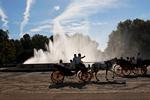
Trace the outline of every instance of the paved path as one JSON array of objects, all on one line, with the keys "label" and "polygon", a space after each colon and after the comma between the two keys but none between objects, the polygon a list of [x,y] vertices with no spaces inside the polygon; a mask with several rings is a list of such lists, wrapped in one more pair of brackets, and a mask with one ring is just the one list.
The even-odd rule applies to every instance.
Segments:
[{"label": "paved path", "polygon": [[66,99],[75,100],[80,100],[84,99],[91,100],[97,99],[98,100],[115,100],[134,100],[132,99],[139,100],[150,100],[150,76],[144,77],[118,78],[120,79],[113,82],[108,82],[104,80],[101,80],[101,82],[94,82],[94,80],[92,80],[92,82],[86,84],[78,81],[77,79],[70,79],[66,78],[64,83],[60,85],[51,84],[50,75],[51,74],[47,72],[43,72],[23,73],[17,73],[11,72],[13,73],[0,72],[0,100],[50,100],[50,99],[57,100],[68,100]]}]

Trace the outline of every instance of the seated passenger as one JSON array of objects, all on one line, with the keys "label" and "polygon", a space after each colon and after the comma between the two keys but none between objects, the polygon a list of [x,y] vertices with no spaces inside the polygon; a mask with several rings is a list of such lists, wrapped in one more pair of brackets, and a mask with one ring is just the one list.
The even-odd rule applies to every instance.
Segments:
[{"label": "seated passenger", "polygon": [[81,54],[79,53],[77,58],[76,59],[75,67],[78,69],[83,70],[81,71],[86,71],[86,68],[81,59],[82,59],[86,56],[81,57]]},{"label": "seated passenger", "polygon": [[59,61],[59,65],[62,67],[64,67],[63,60],[61,58]]},{"label": "seated passenger", "polygon": [[71,60],[70,61],[70,69],[75,69],[75,61]]},{"label": "seated passenger", "polygon": [[79,53],[77,58],[76,59],[76,64],[78,64],[83,63],[81,59],[85,58],[85,56],[81,57],[81,54]]}]

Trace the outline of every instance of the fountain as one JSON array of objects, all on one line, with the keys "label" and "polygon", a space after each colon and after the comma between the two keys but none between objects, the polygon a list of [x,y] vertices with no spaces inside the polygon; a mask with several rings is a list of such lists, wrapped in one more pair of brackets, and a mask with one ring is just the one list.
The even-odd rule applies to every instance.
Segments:
[{"label": "fountain", "polygon": [[76,54],[81,53],[81,54],[86,56],[83,60],[83,61],[90,62],[101,61],[102,57],[102,53],[98,48],[98,43],[96,41],[92,40],[91,40],[89,36],[86,36],[82,34],[77,33],[75,34],[69,35],[71,34],[65,34],[62,27],[59,22],[60,21],[54,21],[53,32],[53,43],[50,39],[48,44],[46,44],[46,47],[47,51],[43,51],[42,49],[38,50],[34,49],[34,56],[25,61],[24,64],[29,64],[46,63],[57,63],[61,58],[63,61],[64,62],[69,62],[71,58],[72,59],[74,54]]}]

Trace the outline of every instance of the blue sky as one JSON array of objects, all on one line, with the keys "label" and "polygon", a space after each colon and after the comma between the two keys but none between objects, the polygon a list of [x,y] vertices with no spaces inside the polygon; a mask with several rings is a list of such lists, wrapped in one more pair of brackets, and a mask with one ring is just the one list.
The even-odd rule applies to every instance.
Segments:
[{"label": "blue sky", "polygon": [[54,22],[59,22],[64,32],[68,33],[69,34],[78,33],[82,33],[86,35],[89,35],[92,39],[97,41],[98,43],[99,41],[99,46],[102,50],[103,49],[107,46],[108,36],[112,31],[113,30],[115,30],[118,23],[127,19],[133,19],[138,18],[146,20],[150,19],[150,0],[0,0],[0,28],[3,29],[8,29],[10,33],[9,34],[10,38],[12,38],[16,39],[21,37],[24,33],[28,33],[31,35],[37,34],[41,34],[49,36],[53,34],[53,28],[55,24]]}]

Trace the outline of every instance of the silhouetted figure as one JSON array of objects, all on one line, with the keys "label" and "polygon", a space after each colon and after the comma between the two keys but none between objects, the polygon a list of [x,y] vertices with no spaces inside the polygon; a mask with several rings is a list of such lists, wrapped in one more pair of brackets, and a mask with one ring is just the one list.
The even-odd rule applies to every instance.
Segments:
[{"label": "silhouetted figure", "polygon": [[74,54],[73,61],[76,65],[76,61],[77,57],[76,54]]},{"label": "silhouetted figure", "polygon": [[137,63],[134,56],[133,58],[132,56],[132,63],[135,64]]},{"label": "silhouetted figure", "polygon": [[126,57],[126,60],[129,61],[130,61],[129,57]]},{"label": "silhouetted figure", "polygon": [[141,60],[141,54],[139,53],[137,53],[137,60]]},{"label": "silhouetted figure", "polygon": [[79,53],[77,58],[75,53],[74,56],[73,60],[75,63],[75,67],[76,71],[81,70],[82,71],[86,71],[86,68],[81,59],[82,59],[86,56],[81,57],[81,54]]},{"label": "silhouetted figure", "polygon": [[120,57],[120,60],[124,60],[124,58],[122,57]]},{"label": "silhouetted figure", "polygon": [[131,63],[132,63],[133,60],[131,56],[129,59],[130,64]]},{"label": "silhouetted figure", "polygon": [[62,72],[64,72],[62,73],[66,76],[74,75],[73,74],[69,68],[66,68],[64,64],[63,65],[63,60],[61,59],[60,58],[59,63],[57,69]]},{"label": "silhouetted figure", "polygon": [[120,63],[124,63],[124,61],[125,61],[123,57],[120,57],[119,61]]},{"label": "silhouetted figure", "polygon": [[70,61],[70,69],[75,69],[75,61],[71,60]]},{"label": "silhouetted figure", "polygon": [[138,65],[141,65],[142,61],[141,54],[139,53],[137,53],[136,61]]},{"label": "silhouetted figure", "polygon": [[78,64],[83,63],[81,59],[85,58],[85,56],[81,57],[81,54],[79,52],[77,59],[76,60],[76,64]]},{"label": "silhouetted figure", "polygon": [[63,60],[61,58],[59,61],[59,65],[62,67],[64,67]]}]

